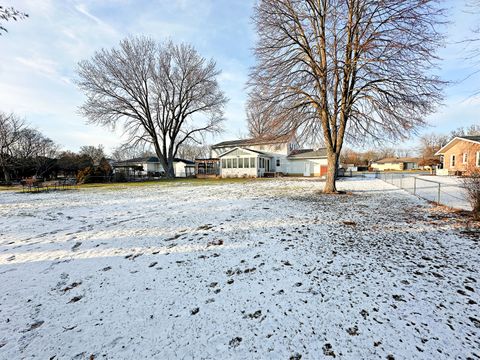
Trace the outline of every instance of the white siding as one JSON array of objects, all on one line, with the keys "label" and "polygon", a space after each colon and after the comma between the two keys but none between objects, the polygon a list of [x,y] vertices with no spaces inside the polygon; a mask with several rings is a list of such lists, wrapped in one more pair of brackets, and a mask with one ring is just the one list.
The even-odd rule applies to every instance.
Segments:
[{"label": "white siding", "polygon": [[319,176],[320,172],[320,166],[327,166],[327,159],[288,159],[287,165],[287,169],[286,173],[290,175],[294,175],[303,176],[308,165],[310,176]]},{"label": "white siding", "polygon": [[174,169],[175,177],[186,177],[185,165],[187,165],[183,162],[174,162]]}]

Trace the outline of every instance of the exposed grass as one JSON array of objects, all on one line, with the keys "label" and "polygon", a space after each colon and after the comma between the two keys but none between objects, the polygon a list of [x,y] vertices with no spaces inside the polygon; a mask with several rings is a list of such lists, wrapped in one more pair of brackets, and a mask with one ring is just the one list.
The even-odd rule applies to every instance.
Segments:
[{"label": "exposed grass", "polygon": [[[253,181],[267,181],[271,179],[267,178],[216,178],[208,179],[186,178],[178,178],[174,179],[165,179],[149,181],[117,183],[100,183],[82,184],[71,187],[68,187],[64,189],[59,189],[59,191],[80,189],[83,190],[92,189],[119,190],[132,187],[168,186],[198,186],[215,185],[232,184],[247,183]],[[16,185],[14,186],[0,186],[0,191],[30,192],[34,193],[47,191],[47,188],[43,188],[32,190],[22,190],[22,186]],[[53,190],[51,187],[49,190]]]},{"label": "exposed grass", "polygon": [[254,179],[252,178],[229,178],[225,179],[221,178],[217,179],[178,178],[174,179],[165,179],[152,181],[117,183],[82,184],[77,187],[83,189],[95,188],[112,189],[112,190],[133,187],[165,186],[183,186],[181,185],[193,186],[216,185],[245,183],[253,181],[263,181],[269,179],[259,178]]},{"label": "exposed grass", "polygon": [[17,186],[0,186],[0,192],[3,191],[10,191],[21,190],[21,187]]}]

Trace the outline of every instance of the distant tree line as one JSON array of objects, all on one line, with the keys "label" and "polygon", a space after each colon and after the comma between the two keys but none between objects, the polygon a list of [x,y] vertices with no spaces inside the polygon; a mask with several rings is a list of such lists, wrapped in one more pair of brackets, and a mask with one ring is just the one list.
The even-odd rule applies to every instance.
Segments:
[{"label": "distant tree line", "polygon": [[45,179],[54,179],[58,177],[75,177],[79,182],[102,181],[107,181],[112,173],[112,169],[104,153],[102,146],[83,146],[78,153],[70,151],[61,151],[60,146],[37,130],[29,126],[25,121],[14,114],[0,113],[0,179],[7,184],[24,178],[33,177]]}]

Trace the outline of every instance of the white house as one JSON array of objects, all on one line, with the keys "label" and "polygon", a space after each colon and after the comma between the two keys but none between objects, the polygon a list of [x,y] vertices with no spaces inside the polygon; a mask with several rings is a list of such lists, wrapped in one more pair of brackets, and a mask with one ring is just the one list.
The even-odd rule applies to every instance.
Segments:
[{"label": "white house", "polygon": [[188,160],[184,159],[176,158],[174,160],[174,169],[175,177],[190,177],[195,175],[195,162],[193,161]]},{"label": "white house", "polygon": [[275,167],[273,161],[274,157],[266,153],[246,148],[235,147],[219,156],[220,162],[220,172],[222,177],[263,177],[266,172],[276,172],[272,169]]},{"label": "white house", "polygon": [[419,168],[418,164],[419,160],[418,158],[403,157],[403,158],[398,157],[396,158],[386,158],[376,161],[371,164],[371,168],[377,171],[397,171],[410,170],[414,170]]},{"label": "white house", "polygon": [[[152,156],[144,157],[115,162],[112,166],[115,173],[122,173],[129,177],[159,177],[163,176],[165,172],[158,157]],[[194,175],[194,163],[195,162],[183,159],[175,158],[173,163],[174,167],[174,172],[176,177],[186,177]]]},{"label": "white house", "polygon": [[241,140],[226,141],[213,145],[211,149],[211,159],[219,159],[220,165],[220,177],[253,177],[274,176],[277,174],[297,176],[322,176],[326,174],[326,167],[327,161],[325,149],[320,149],[316,151],[309,149],[300,150],[298,144],[292,136],[284,136],[275,138],[257,138]]},{"label": "white house", "polygon": [[308,176],[325,176],[327,172],[327,163],[328,165],[326,149],[322,148],[315,151],[309,149],[299,150],[293,150],[287,158],[287,175]]},{"label": "white house", "polygon": [[269,158],[269,162],[266,168],[266,172],[271,172],[286,173],[286,158],[293,150],[298,149],[298,144],[293,136],[289,135],[274,138],[270,137],[245,139],[241,140],[226,141],[216,144],[211,147],[211,158],[220,158],[220,156],[235,148],[248,149]]}]

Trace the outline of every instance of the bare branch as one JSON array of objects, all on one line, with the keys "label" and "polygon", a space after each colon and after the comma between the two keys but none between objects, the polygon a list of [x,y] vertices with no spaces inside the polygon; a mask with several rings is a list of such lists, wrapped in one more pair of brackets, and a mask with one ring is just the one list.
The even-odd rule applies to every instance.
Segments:
[{"label": "bare branch", "polygon": [[436,29],[443,23],[444,13],[437,0],[389,0],[385,1],[363,0],[259,0],[256,6],[254,19],[259,36],[255,52],[257,63],[251,73],[249,84],[255,101],[263,102],[260,108],[266,109],[275,108],[280,117],[275,123],[276,129],[283,120],[282,128],[289,128],[307,135],[323,137],[329,159],[326,191],[335,191],[335,178],[339,155],[345,139],[351,142],[360,142],[367,137],[379,140],[404,138],[424,124],[424,117],[433,112],[442,98],[441,92],[444,82],[430,73],[437,60],[436,51],[443,42],[443,35]]},{"label": "bare branch", "polygon": [[118,48],[107,50],[103,49],[95,54],[91,59],[79,63],[77,84],[88,98],[79,111],[92,123],[113,128],[121,125],[128,138],[127,143],[133,146],[151,145],[159,158],[168,175],[173,176],[173,160],[180,146],[189,141],[196,141],[206,133],[217,133],[222,130],[223,110],[227,100],[224,94],[219,88],[217,78],[220,72],[213,60],[207,60],[199,55],[192,46],[185,44],[176,45],[172,42],[157,44],[151,39],[142,37],[123,40]]}]

